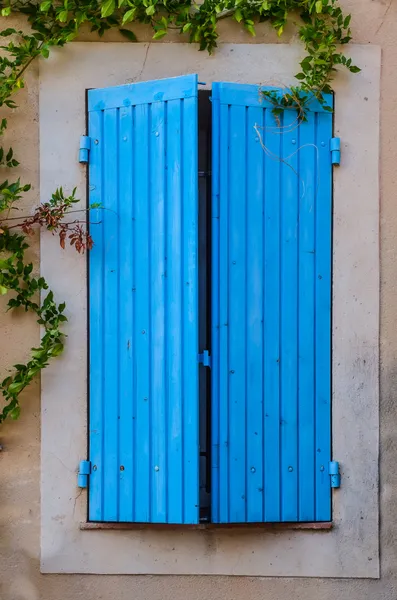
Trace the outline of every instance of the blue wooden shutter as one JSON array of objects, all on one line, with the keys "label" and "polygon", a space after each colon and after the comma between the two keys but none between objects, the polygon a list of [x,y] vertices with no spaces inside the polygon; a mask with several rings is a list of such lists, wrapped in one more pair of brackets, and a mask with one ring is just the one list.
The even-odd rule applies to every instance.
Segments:
[{"label": "blue wooden shutter", "polygon": [[313,100],[305,123],[298,124],[296,111],[288,110],[281,115],[278,127],[271,112],[272,105],[260,97],[258,86],[221,83],[213,86],[213,274],[212,401],[213,405],[212,488],[212,521],[225,523],[236,522],[326,521],[331,519],[331,497],[328,464],[330,460],[330,402],[331,298],[331,170],[330,141],[332,134],[332,115]]},{"label": "blue wooden shutter", "polygon": [[89,423],[89,456],[92,467],[89,490],[89,519],[93,521],[110,521],[172,523],[198,523],[199,479],[197,325],[197,77],[192,75],[183,77],[88,91],[89,131],[91,150],[89,173],[90,203],[101,203],[103,208],[91,213],[91,220],[100,224],[91,227],[95,245],[89,258],[90,398]]}]

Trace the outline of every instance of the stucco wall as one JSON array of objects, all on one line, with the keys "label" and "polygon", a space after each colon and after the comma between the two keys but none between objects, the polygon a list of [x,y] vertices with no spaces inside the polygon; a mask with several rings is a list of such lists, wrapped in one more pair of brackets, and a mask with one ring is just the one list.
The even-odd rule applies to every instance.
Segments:
[{"label": "stucco wall", "polygon": [[[397,236],[397,213],[393,186],[396,182],[397,135],[397,112],[395,106],[397,87],[397,5],[391,1],[369,0],[342,1],[353,14],[353,26],[356,42],[380,44],[383,55],[381,121],[381,464],[381,580],[355,580],[276,579],[212,577],[107,576],[39,575],[39,533],[40,527],[39,468],[40,451],[39,384],[32,386],[24,399],[24,409],[20,422],[2,427],[0,440],[4,448],[0,456],[0,600],[65,600],[110,598],[117,600],[134,598],[156,600],[195,598],[216,600],[220,598],[236,599],[244,597],[270,599],[286,598],[293,595],[297,600],[349,599],[358,600],[378,598],[394,600],[397,596],[397,529],[395,492],[397,485],[395,424],[397,420],[397,410],[394,406],[394,398],[397,392],[397,334],[395,327],[397,314],[396,287],[394,276]],[[37,201],[38,172],[37,72],[34,66],[27,77],[27,89],[20,94],[20,107],[13,118],[13,146],[23,165],[20,177],[33,183],[31,202]],[[0,319],[1,358],[0,367],[5,367],[26,357],[27,349],[38,342],[39,332],[30,317],[9,315]],[[250,41],[238,26],[223,22],[223,41],[246,42]],[[267,25],[253,43],[275,42],[275,35],[267,33]],[[138,39],[145,41],[148,37],[143,30]],[[106,40],[120,39],[112,32]],[[33,254],[37,256],[38,245],[33,243]],[[288,33],[282,41],[288,42]]]}]

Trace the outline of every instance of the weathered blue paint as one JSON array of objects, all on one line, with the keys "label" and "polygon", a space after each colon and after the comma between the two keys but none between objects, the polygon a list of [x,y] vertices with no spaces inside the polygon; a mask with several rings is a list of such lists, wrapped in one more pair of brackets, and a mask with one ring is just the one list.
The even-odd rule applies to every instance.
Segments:
[{"label": "weathered blue paint", "polygon": [[175,78],[88,92],[89,135],[92,140],[89,173],[90,203],[100,203],[104,207],[92,213],[94,246],[89,258],[90,396],[89,425],[89,456],[92,466],[89,489],[89,519],[93,521],[154,522],[165,523],[197,523],[199,518],[198,364],[197,253],[197,76]]},{"label": "weathered blue paint", "polygon": [[[257,86],[220,83],[213,86],[213,184],[212,379],[212,462],[212,521],[217,522],[328,521],[331,517],[329,465],[330,456],[331,270],[331,203],[332,199],[330,143],[332,135],[332,115],[313,99],[307,122],[298,125],[296,111],[285,111],[278,127],[271,113],[271,104],[260,99]],[[326,102],[332,106],[332,96]]]}]

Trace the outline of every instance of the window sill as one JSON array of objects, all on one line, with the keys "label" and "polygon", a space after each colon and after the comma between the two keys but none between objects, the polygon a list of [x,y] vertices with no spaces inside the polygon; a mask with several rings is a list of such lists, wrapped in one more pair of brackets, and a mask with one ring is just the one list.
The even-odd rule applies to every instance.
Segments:
[{"label": "window sill", "polygon": [[208,530],[253,529],[273,531],[284,530],[312,530],[329,531],[334,527],[332,522],[279,523],[251,523],[229,524],[198,524],[190,525],[182,524],[144,523],[127,523],[95,522],[82,522],[80,525],[80,530],[174,530]]}]

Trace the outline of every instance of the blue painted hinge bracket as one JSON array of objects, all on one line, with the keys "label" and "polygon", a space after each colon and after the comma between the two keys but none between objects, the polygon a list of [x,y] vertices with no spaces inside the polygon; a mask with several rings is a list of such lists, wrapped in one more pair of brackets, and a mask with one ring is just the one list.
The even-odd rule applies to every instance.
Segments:
[{"label": "blue painted hinge bracket", "polygon": [[79,158],[79,162],[82,163],[88,163],[89,161],[89,152],[91,148],[91,140],[89,136],[82,136],[80,137]]},{"label": "blue painted hinge bracket", "polygon": [[204,353],[198,354],[198,362],[204,366],[204,367],[208,367],[211,368],[211,358],[207,349],[202,352]]},{"label": "blue painted hinge bracket", "polygon": [[329,464],[329,468],[330,482],[331,488],[339,488],[340,486],[341,481],[341,477],[339,469],[339,462],[335,461],[331,461]]},{"label": "blue painted hinge bracket", "polygon": [[78,487],[82,488],[86,488],[88,485],[88,476],[90,475],[91,471],[91,462],[86,460],[82,460],[79,464],[78,479]]},{"label": "blue painted hinge bracket", "polygon": [[333,137],[335,138],[331,138],[330,143],[331,159],[331,163],[334,165],[340,165],[341,153],[341,141],[339,137]]}]

